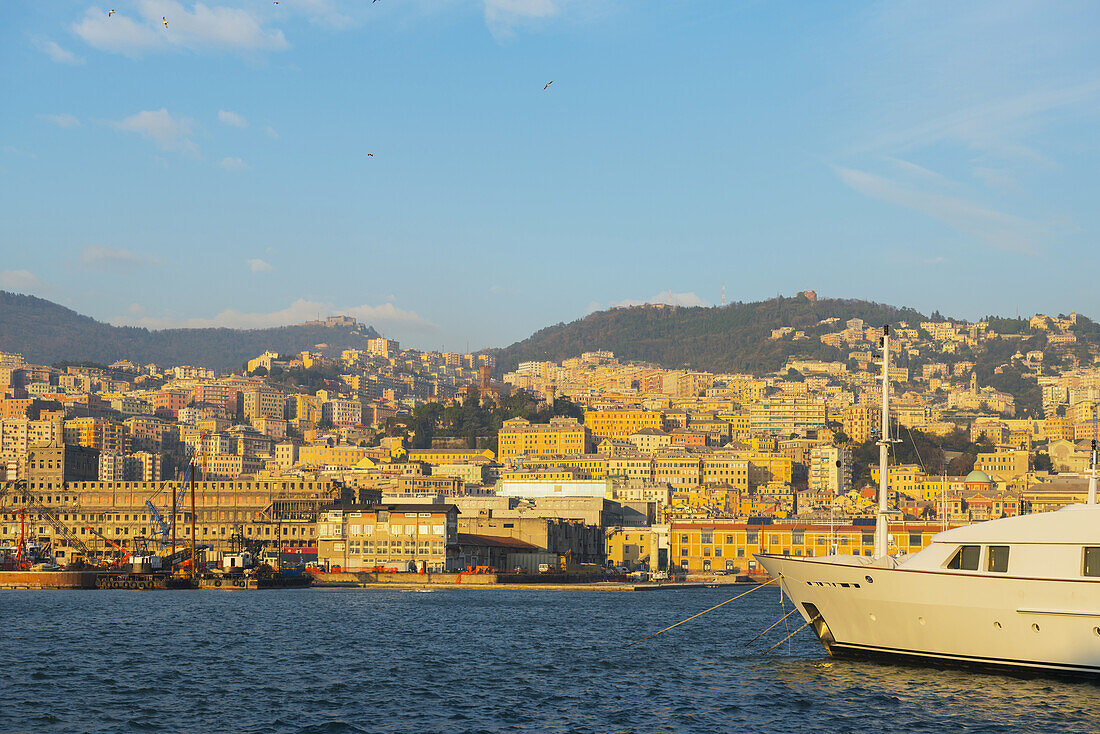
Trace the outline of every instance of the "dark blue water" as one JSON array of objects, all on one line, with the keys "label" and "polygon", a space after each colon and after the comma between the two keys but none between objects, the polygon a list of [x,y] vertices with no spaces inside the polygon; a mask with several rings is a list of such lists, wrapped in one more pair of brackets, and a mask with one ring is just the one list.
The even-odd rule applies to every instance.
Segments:
[{"label": "dark blue water", "polygon": [[198,732],[707,732],[1100,732],[1100,687],[1092,683],[1006,677],[829,660],[808,629],[768,655],[762,651],[785,635],[783,624],[748,650],[745,642],[782,615],[777,593],[769,587],[632,648],[625,644],[735,595],[737,589],[639,593],[560,591],[437,591],[429,593],[343,589],[258,592],[0,592],[0,732],[115,731]]}]

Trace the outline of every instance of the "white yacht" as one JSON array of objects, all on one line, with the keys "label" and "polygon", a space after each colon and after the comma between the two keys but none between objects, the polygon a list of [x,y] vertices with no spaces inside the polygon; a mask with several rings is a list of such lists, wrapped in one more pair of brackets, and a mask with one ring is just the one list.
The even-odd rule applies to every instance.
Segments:
[{"label": "white yacht", "polygon": [[849,556],[797,557],[760,554],[755,557],[789,597],[831,655],[1015,669],[1034,669],[1100,676],[1100,507],[1096,500],[1096,453],[1095,449],[1087,503],[1068,506],[1059,511],[1006,518],[952,529],[935,535],[926,549],[900,558],[888,556],[887,485],[889,333],[883,329],[883,416],[880,449],[879,515],[877,520],[874,557]]}]

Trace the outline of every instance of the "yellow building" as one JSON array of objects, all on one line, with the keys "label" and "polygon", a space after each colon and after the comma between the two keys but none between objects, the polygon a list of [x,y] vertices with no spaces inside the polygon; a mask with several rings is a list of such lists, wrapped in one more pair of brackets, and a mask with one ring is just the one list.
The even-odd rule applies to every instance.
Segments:
[{"label": "yellow building", "polygon": [[[907,465],[892,465],[888,466],[887,480],[889,489],[912,497],[922,496],[922,484],[925,477],[919,466],[906,464]],[[872,480],[876,484],[879,480],[879,470],[877,464],[871,468]]]},{"label": "yellow building", "polygon": [[308,466],[332,466],[350,468],[360,463],[364,458],[373,457],[377,458],[379,453],[377,448],[372,448],[352,446],[301,446],[298,450],[298,464]]},{"label": "yellow building", "polygon": [[587,453],[591,444],[586,427],[574,419],[563,417],[554,417],[546,424],[533,424],[522,418],[515,418],[505,421],[498,435],[498,449],[501,461],[508,461],[516,457],[528,455],[577,455]]},{"label": "yellow building", "polygon": [[459,462],[481,461],[487,459],[491,461],[495,459],[494,451],[487,449],[410,449],[407,452],[406,462],[422,462],[433,465],[449,464]]},{"label": "yellow building", "polygon": [[605,543],[606,560],[609,565],[616,566],[625,566],[632,570],[640,566],[645,565],[652,568],[651,558],[654,557],[653,549],[656,539],[655,531],[649,527],[626,527],[608,531]]},{"label": "yellow building", "polygon": [[[752,554],[761,553],[816,557],[828,555],[833,545],[841,555],[872,555],[874,544],[874,526],[837,525],[834,529],[827,525],[749,525],[738,523],[695,521],[673,522],[670,529],[670,548],[671,564],[690,572],[730,571],[753,572],[758,569]],[[932,536],[942,529],[938,526],[915,524],[890,527],[894,542],[891,551],[901,553],[915,552],[928,545]]]},{"label": "yellow building", "polygon": [[586,454],[574,456],[544,457],[518,457],[511,462],[517,470],[526,470],[562,469],[573,470],[575,477],[579,479],[602,480],[606,478],[607,462],[612,460],[604,456],[593,454]]},{"label": "yellow building", "polygon": [[1005,480],[1023,476],[1028,472],[1029,452],[1021,450],[1003,450],[987,453],[978,453],[974,466],[974,470],[981,470],[992,476],[996,476]]},{"label": "yellow building", "polygon": [[661,429],[663,421],[662,412],[637,409],[623,409],[625,410],[585,411],[585,425],[594,437],[625,439],[639,430],[645,428]]}]

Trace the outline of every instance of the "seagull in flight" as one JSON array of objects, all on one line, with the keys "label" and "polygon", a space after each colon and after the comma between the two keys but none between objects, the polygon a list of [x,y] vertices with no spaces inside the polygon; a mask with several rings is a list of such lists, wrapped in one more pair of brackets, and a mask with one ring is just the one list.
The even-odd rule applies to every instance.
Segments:
[{"label": "seagull in flight", "polygon": [[108,17],[110,17],[116,11],[112,9],[108,11]]},{"label": "seagull in flight", "polygon": [[373,153],[367,153],[368,157],[373,157]]},{"label": "seagull in flight", "polygon": [[167,29],[168,27],[168,23],[165,16],[164,18],[162,15],[162,20],[165,28]]},{"label": "seagull in flight", "polygon": [[544,90],[546,90],[552,83],[553,85],[553,80],[549,81],[551,82],[546,83],[545,87],[544,85]]}]

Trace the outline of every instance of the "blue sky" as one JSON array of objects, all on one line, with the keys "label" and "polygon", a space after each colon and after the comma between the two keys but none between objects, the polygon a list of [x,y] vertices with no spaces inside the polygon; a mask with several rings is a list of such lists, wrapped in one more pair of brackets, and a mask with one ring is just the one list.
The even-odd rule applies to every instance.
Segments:
[{"label": "blue sky", "polygon": [[801,3],[665,0],[207,0],[112,0],[108,3],[5,2],[0,48],[0,289],[33,293],[115,324],[265,326],[348,312],[412,346],[457,350],[509,344],[539,328],[618,303],[671,299],[690,304],[735,300],[757,300],[813,287],[823,296],[863,298],[964,317],[1076,311],[1100,318],[1097,194],[1100,190],[1100,7],[1094,2],[969,2]]}]

